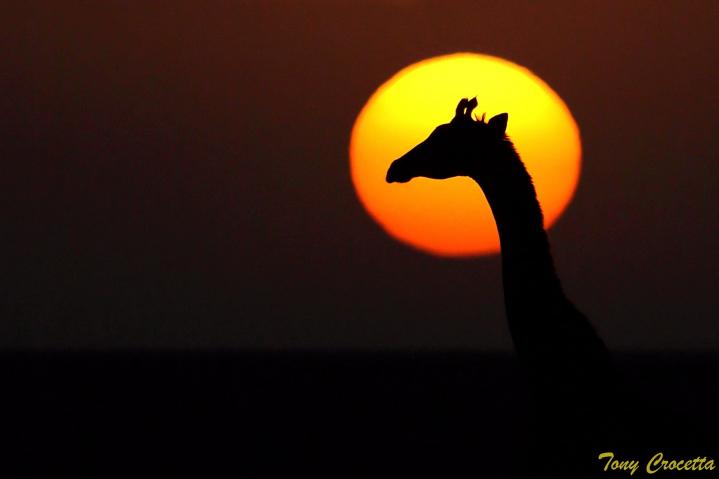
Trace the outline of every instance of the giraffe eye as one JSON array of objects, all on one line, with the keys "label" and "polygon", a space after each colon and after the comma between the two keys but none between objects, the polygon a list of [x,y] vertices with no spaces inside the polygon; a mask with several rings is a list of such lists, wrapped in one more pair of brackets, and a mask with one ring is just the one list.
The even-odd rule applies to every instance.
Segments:
[{"label": "giraffe eye", "polygon": [[446,134],[447,130],[446,126],[443,125],[438,127],[434,130],[430,136],[433,137],[437,137],[442,136]]}]

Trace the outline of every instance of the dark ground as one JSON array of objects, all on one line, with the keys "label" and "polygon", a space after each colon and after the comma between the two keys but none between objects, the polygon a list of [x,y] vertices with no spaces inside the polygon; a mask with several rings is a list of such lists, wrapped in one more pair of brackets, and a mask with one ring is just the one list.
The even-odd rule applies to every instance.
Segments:
[{"label": "dark ground", "polygon": [[[551,433],[539,438],[531,430],[531,408],[517,363],[511,356],[474,353],[352,353],[126,352],[118,353],[4,353],[0,358],[5,435],[10,441],[2,468],[21,466],[5,477],[26,477],[40,469],[74,477],[144,476],[169,477],[188,474],[197,477],[342,477],[353,474],[368,477],[513,477],[519,470],[534,469],[526,461],[534,440],[551,441]],[[616,359],[639,400],[667,433],[644,444],[647,452],[672,451],[680,455],[712,454],[719,459],[715,405],[719,403],[716,375],[719,356],[675,354],[625,354]],[[686,435],[684,425],[703,431]],[[662,477],[695,477],[698,472]],[[716,470],[699,477],[715,477]]]}]

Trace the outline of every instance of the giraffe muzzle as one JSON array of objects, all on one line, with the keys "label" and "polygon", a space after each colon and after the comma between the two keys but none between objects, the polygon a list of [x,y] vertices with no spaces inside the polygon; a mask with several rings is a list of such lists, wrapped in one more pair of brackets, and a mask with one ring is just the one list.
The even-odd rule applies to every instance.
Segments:
[{"label": "giraffe muzzle", "polygon": [[405,183],[412,179],[412,175],[407,172],[407,169],[403,163],[401,163],[401,159],[393,161],[388,170],[386,176],[386,181],[389,183]]}]

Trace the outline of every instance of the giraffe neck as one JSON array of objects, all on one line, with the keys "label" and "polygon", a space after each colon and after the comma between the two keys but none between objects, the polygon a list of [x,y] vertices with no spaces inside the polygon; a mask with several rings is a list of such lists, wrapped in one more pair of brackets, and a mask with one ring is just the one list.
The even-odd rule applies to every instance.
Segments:
[{"label": "giraffe neck", "polygon": [[526,373],[539,408],[551,421],[551,426],[569,437],[584,437],[589,451],[597,444],[604,444],[618,426],[613,421],[613,412],[606,417],[596,415],[597,410],[616,411],[613,401],[618,392],[610,357],[604,344],[588,320],[566,298],[555,270],[547,236],[543,226],[543,217],[533,184],[529,175],[510,142],[505,140],[490,168],[474,178],[483,190],[492,210],[500,236],[505,304],[509,328],[517,355]]},{"label": "giraffe neck", "polygon": [[484,192],[493,213],[500,237],[505,303],[510,330],[519,354],[530,344],[536,344],[552,328],[537,319],[544,314],[556,313],[558,306],[568,302],[565,297],[553,263],[548,240],[543,224],[543,216],[531,178],[510,142],[506,139],[496,152],[496,161],[492,162],[493,168],[473,177]]}]

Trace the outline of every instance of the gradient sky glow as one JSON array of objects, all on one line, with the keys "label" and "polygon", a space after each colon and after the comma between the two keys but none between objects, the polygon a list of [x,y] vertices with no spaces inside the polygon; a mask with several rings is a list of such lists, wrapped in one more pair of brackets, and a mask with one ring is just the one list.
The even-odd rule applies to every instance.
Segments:
[{"label": "gradient sky glow", "polygon": [[546,81],[569,104],[582,132],[583,172],[574,200],[550,232],[557,267],[568,295],[590,317],[612,349],[716,349],[719,271],[717,187],[719,180],[717,2],[698,1],[630,2],[389,2],[310,1],[93,3],[78,5],[29,2],[5,7],[1,20],[0,129],[3,290],[0,344],[5,348],[211,347],[262,349],[302,348],[435,349],[454,348],[509,349],[510,343],[504,317],[498,257],[462,261],[434,258],[414,251],[389,238],[362,210],[349,179],[347,151],[350,131],[357,114],[377,86],[403,67],[424,58],[459,51],[484,52],[524,65]]}]

